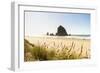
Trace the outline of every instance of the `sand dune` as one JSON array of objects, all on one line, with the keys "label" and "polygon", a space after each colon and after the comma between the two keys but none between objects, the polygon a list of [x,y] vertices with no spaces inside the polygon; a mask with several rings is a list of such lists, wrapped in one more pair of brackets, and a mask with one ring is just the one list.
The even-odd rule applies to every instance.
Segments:
[{"label": "sand dune", "polygon": [[74,52],[78,54],[76,55],[80,55],[81,58],[90,58],[90,39],[86,39],[74,38],[69,38],[65,37],[67,38],[63,37],[65,38],[59,37],[61,38],[57,37],[32,37],[26,36],[25,39],[26,39],[31,43],[37,46],[40,46],[45,47],[51,50],[54,49],[57,51],[57,50],[62,51],[62,48],[66,48],[67,46],[68,51],[72,46],[73,48],[71,52]]}]

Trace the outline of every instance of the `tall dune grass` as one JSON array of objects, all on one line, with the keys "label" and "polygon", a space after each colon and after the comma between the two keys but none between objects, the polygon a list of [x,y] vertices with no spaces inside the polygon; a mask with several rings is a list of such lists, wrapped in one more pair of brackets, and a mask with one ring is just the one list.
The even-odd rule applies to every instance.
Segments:
[{"label": "tall dune grass", "polygon": [[[77,51],[73,48],[75,48],[75,44],[73,41],[70,46],[70,47],[65,46],[66,45],[60,44],[60,45],[64,47],[61,47],[61,49],[55,49],[54,47],[50,48],[45,44],[47,43],[45,43],[42,45],[38,44],[38,46],[33,44],[28,41],[29,40],[24,39],[24,61],[38,61],[53,60],[63,60],[76,59],[89,58],[87,54],[84,58],[82,55],[84,46],[85,45],[81,45],[80,49],[79,47],[80,51],[78,54]],[[55,46],[55,43],[52,44]],[[85,52],[87,53],[87,51]]]}]

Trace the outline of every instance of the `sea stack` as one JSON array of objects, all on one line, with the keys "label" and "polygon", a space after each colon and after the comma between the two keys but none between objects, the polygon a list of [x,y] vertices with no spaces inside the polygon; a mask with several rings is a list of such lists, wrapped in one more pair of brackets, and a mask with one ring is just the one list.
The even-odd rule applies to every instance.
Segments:
[{"label": "sea stack", "polygon": [[65,28],[64,27],[60,25],[57,29],[57,31],[56,35],[59,36],[68,36],[68,33],[67,33]]}]

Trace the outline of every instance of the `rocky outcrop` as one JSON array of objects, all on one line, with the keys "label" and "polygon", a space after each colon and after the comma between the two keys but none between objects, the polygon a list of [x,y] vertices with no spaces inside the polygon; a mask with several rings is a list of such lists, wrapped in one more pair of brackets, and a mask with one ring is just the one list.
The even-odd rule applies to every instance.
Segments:
[{"label": "rocky outcrop", "polygon": [[65,28],[64,27],[60,25],[57,29],[57,31],[56,35],[59,36],[68,36],[68,33],[67,33]]}]

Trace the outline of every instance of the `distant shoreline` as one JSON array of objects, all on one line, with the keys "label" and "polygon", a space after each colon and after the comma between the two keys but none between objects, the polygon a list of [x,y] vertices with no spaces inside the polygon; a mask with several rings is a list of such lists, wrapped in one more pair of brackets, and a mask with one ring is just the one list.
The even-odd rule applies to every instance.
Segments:
[{"label": "distant shoreline", "polygon": [[76,35],[64,36],[49,36],[45,35],[41,36],[42,35],[38,36],[24,36],[27,37],[32,37],[41,38],[39,37],[44,38],[52,38],[50,37],[55,38],[62,38],[63,40],[63,38],[76,39],[90,39],[92,37],[89,35]]},{"label": "distant shoreline", "polygon": [[68,35],[71,36],[79,36],[90,37],[92,35]]}]

